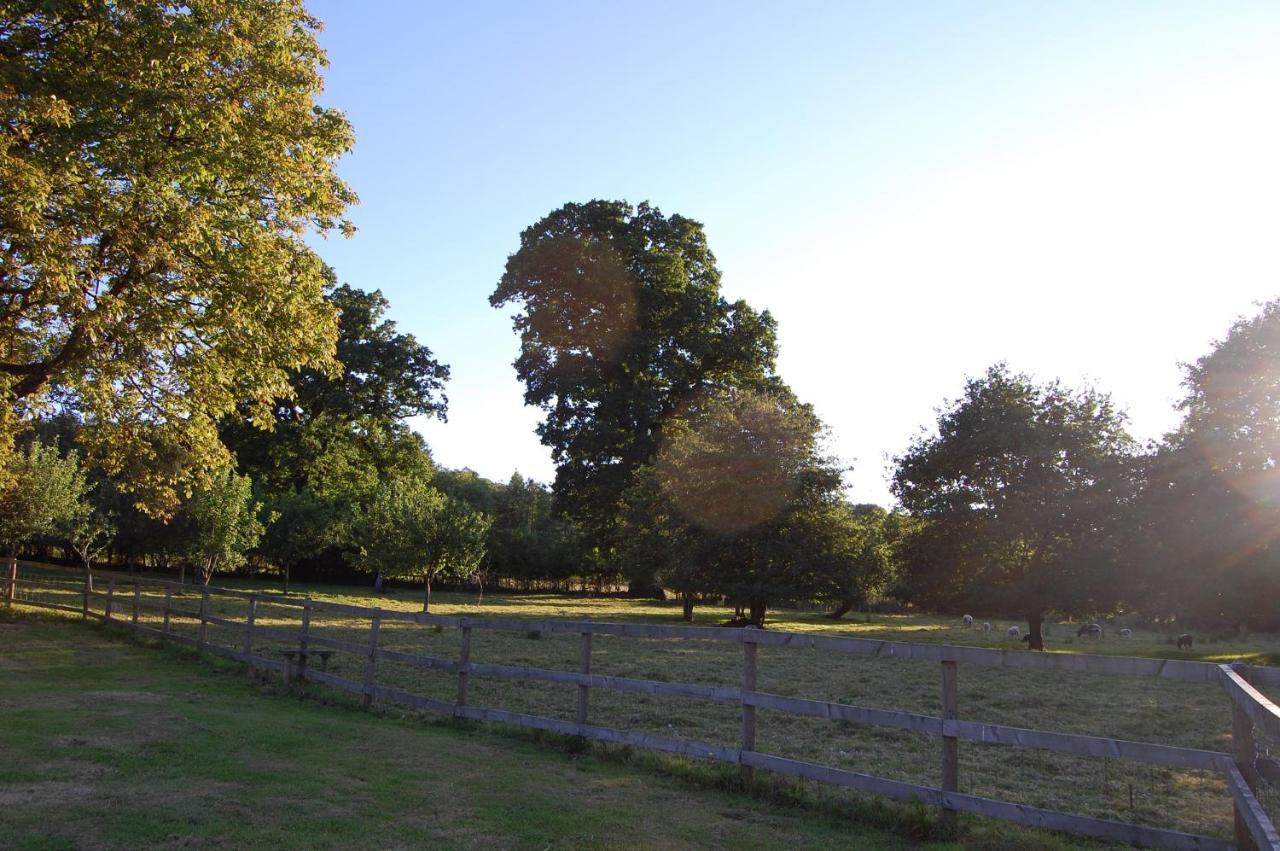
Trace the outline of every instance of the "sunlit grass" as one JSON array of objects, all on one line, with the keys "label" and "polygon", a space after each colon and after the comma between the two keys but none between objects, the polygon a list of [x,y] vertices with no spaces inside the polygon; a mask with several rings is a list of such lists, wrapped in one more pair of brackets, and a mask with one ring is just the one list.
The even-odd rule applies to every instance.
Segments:
[{"label": "sunlit grass", "polygon": [[[1230,749],[1229,702],[1217,686],[1161,680],[960,666],[960,715],[966,719],[1223,751]],[[1072,812],[1223,836],[1231,834],[1231,806],[1221,778],[1216,775],[961,742],[961,791]],[[761,648],[760,689],[774,693],[931,714],[940,713],[940,672],[936,664],[832,655],[808,650]],[[761,711],[757,746],[767,752],[933,786],[940,781],[940,747],[937,738]],[[636,639],[596,635],[593,648],[594,673],[735,687],[741,676],[742,648],[733,643]],[[623,622],[681,623],[678,603],[541,594],[445,594],[435,594],[431,610],[437,614],[530,619],[561,618]],[[740,722],[737,706],[596,690],[591,695],[592,723],[728,745],[736,745]],[[817,611],[770,611],[769,628],[906,641],[941,642],[1017,650],[1024,646],[1003,634],[1012,621],[991,618],[992,632],[964,627],[957,619],[918,615],[858,615],[836,623]],[[1208,660],[1276,658],[1280,645],[1275,636],[1258,634],[1238,642],[1200,643],[1190,651],[1178,651],[1168,636],[1141,629],[1123,640],[1114,626],[1101,641],[1076,637],[1076,624],[1048,624],[1050,650]],[[475,630],[471,660],[576,671],[580,645],[577,636]],[[469,702],[571,720],[577,691],[574,686],[471,677]],[[379,638],[388,648],[457,659],[459,633],[385,620]],[[413,612],[421,609],[420,595],[410,588],[376,596],[370,588],[295,586],[293,596]],[[450,701],[456,693],[456,676],[382,661],[378,669],[379,683]],[[359,642],[368,640],[369,620],[318,614],[311,619],[314,633]],[[263,625],[297,629],[297,609],[261,603],[256,618]],[[365,659],[339,651],[329,670],[358,681],[363,675]],[[212,611],[222,618],[243,619],[246,604],[242,600],[214,597]],[[208,640],[237,647],[244,638],[241,630],[210,626]],[[698,625],[714,625],[727,617],[725,610],[707,607],[695,612]],[[258,638],[254,651],[277,659],[284,642]],[[235,581],[236,588],[280,592],[272,583]],[[175,604],[194,612],[199,595],[194,587]],[[129,596],[117,599],[116,616],[129,617]],[[195,624],[175,619],[175,630],[194,636]],[[154,625],[159,616],[144,612],[143,620]],[[148,589],[146,599],[158,602],[160,595]]]}]

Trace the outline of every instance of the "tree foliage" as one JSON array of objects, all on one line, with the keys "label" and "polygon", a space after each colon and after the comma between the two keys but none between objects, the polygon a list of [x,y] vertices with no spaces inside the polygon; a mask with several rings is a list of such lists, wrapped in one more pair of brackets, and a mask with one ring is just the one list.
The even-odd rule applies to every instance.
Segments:
[{"label": "tree foliage", "polygon": [[758,313],[744,302],[728,302],[720,293],[720,274],[700,223],[678,215],[668,217],[646,203],[635,208],[624,202],[596,201],[565,205],[525,230],[490,301],[495,307],[515,302],[522,307],[513,322],[521,337],[521,352],[514,367],[526,387],[525,400],[546,412],[537,432],[557,463],[555,492],[563,507],[590,526],[597,538],[610,539],[622,496],[637,469],[655,457],[665,423],[690,396],[734,388],[770,389],[777,386],[775,324],[768,312]]},{"label": "tree foliage", "polygon": [[473,510],[459,499],[447,496],[421,476],[395,476],[383,485],[360,515],[355,527],[360,550],[351,557],[365,568],[391,578],[422,578],[425,588],[424,611],[429,611],[432,582],[441,578],[463,580],[479,567],[491,518]]},{"label": "tree foliage", "polygon": [[75,452],[61,453],[56,445],[48,445],[35,441],[7,458],[5,482],[0,488],[0,543],[6,546],[11,556],[18,546],[39,536],[53,536],[89,514],[90,508],[85,498],[89,488],[79,457]]},{"label": "tree foliage", "polygon": [[1143,503],[1147,550],[1147,581],[1152,593],[1151,609],[1205,623],[1224,621],[1273,627],[1279,623],[1272,602],[1280,591],[1280,405],[1280,302],[1271,302],[1254,317],[1238,320],[1211,352],[1186,368],[1185,396],[1180,405],[1185,417],[1151,460]]},{"label": "tree foliage", "polygon": [[335,160],[352,146],[352,130],[341,112],[316,105],[325,58],[314,36],[319,26],[298,0],[266,2],[122,0],[110,3],[8,3],[0,12],[0,116],[6,131],[0,139],[0,323],[0,385],[7,429],[55,396],[81,413],[87,426],[82,442],[110,475],[119,478],[148,512],[171,516],[189,487],[228,461],[215,429],[217,421],[247,399],[258,422],[269,426],[274,400],[290,395],[289,370],[334,368],[335,310],[324,298],[325,268],[303,237],[309,231],[350,230],[342,215],[355,196],[335,174]]},{"label": "tree foliage", "polygon": [[659,568],[684,594],[712,590],[748,608],[751,621],[762,626],[769,601],[811,599],[824,587],[826,565],[813,544],[823,519],[838,499],[842,471],[821,452],[822,425],[810,407],[799,402],[784,387],[767,394],[735,390],[695,397],[668,424],[651,473],[657,487],[631,503],[632,510],[649,515],[637,522],[654,548]]},{"label": "tree foliage", "polygon": [[916,601],[946,608],[961,606],[1026,613],[1031,622],[1033,645],[1039,642],[1039,623],[1047,610],[1084,615],[1113,605],[1122,587],[1117,580],[1122,551],[1122,531],[1130,521],[1135,489],[1132,441],[1125,430],[1124,419],[1107,396],[1090,389],[1072,391],[1056,383],[1040,385],[1000,364],[967,383],[963,396],[940,413],[936,434],[917,439],[897,462],[892,488],[904,507],[921,522],[906,546],[907,587]]},{"label": "tree foliage", "polygon": [[197,490],[185,508],[184,524],[188,554],[200,564],[202,582],[207,585],[212,575],[219,567],[232,568],[244,562],[246,553],[256,546],[264,531],[264,525],[260,517],[262,505],[254,499],[251,478],[228,471],[214,475]]}]

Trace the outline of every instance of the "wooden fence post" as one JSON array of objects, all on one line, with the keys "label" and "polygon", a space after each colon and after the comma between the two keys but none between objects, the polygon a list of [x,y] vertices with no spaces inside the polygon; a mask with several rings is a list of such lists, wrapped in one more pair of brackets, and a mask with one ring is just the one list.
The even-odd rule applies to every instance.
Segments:
[{"label": "wooden fence post", "polygon": [[131,624],[135,629],[138,625],[140,606],[140,581],[136,579],[133,582],[133,592],[132,609]]},{"label": "wooden fence post", "polygon": [[[590,687],[585,684],[579,684],[577,692],[577,706],[575,720],[578,725],[583,725],[587,724]],[[592,637],[591,632],[583,632],[580,654],[580,674],[589,675],[591,671]]]},{"label": "wooden fence post", "polygon": [[302,617],[300,641],[300,648],[304,651],[308,649],[308,638],[310,630],[311,598],[309,592],[304,599],[302,611]]},{"label": "wooden fence post", "polygon": [[162,631],[167,634],[170,632],[171,602],[172,603],[172,587],[166,584],[165,589],[163,608],[163,622]]},{"label": "wooden fence post", "polygon": [[366,666],[361,701],[362,708],[368,708],[371,703],[376,676],[377,653],[380,627],[380,609],[375,608],[371,621],[371,628],[369,642],[369,649]]},{"label": "wooden fence post", "polygon": [[253,646],[253,633],[256,616],[256,610],[258,601],[255,594],[251,594],[249,600],[246,621],[246,627],[244,641],[244,654],[249,661],[251,661]]},{"label": "wooden fence post", "polygon": [[[757,672],[758,650],[754,635],[747,632],[743,640],[744,658],[742,681],[743,700],[742,705],[742,721],[740,747],[742,752],[755,751],[756,733],[756,706],[746,704],[746,692],[755,692],[757,685]],[[754,777],[754,769],[743,764],[740,768],[741,779],[745,782],[750,782]]]},{"label": "wooden fence post", "polygon": [[112,613],[114,600],[114,578],[109,578],[108,583],[104,614],[104,621],[110,621],[112,617]]},{"label": "wooden fence post", "polygon": [[[958,677],[957,662],[945,659],[942,664],[942,714],[944,729],[942,740],[942,776],[941,789],[945,792],[959,792],[959,768],[958,737],[945,735],[946,720],[958,721]],[[941,824],[945,836],[950,837],[955,835],[958,828],[957,813],[944,803],[941,814]]]},{"label": "wooden fence post", "polygon": [[[1232,706],[1232,752],[1236,765],[1249,788],[1256,793],[1259,783],[1259,777],[1255,762],[1255,745],[1253,733],[1253,721],[1239,701],[1233,697],[1231,702]],[[1239,805],[1233,801],[1234,833],[1238,847],[1250,851],[1257,847],[1244,815]],[[1249,665],[1243,663],[1236,663],[1231,666],[1245,681],[1250,679]]]},{"label": "wooden fence post", "polygon": [[202,649],[206,644],[207,632],[207,625],[209,593],[207,586],[202,589],[202,593],[199,611],[199,617],[200,623],[198,629],[197,646]]},{"label": "wooden fence post", "polygon": [[15,595],[15,587],[17,579],[17,560],[16,555],[10,557],[7,568],[6,597],[6,605],[11,606]]},{"label": "wooden fence post", "polygon": [[466,706],[467,700],[470,655],[471,649],[471,628],[464,619],[461,626],[462,638],[459,659],[458,681],[456,706],[460,708]]}]

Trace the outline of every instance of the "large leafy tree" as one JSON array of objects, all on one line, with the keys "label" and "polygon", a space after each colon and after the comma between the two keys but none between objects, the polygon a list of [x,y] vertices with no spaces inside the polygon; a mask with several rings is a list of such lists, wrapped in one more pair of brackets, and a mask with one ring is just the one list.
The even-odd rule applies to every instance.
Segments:
[{"label": "large leafy tree", "polygon": [[1120,578],[1124,534],[1131,528],[1135,489],[1133,447],[1122,417],[1107,396],[1090,389],[1074,391],[1055,383],[1040,385],[1000,364],[967,383],[963,396],[941,412],[936,434],[920,437],[897,462],[892,488],[899,501],[920,523],[905,546],[908,589],[914,598],[928,605],[1024,612],[1029,620],[1031,647],[1043,649],[1041,626],[1046,611],[1085,615],[1114,605],[1123,588]]},{"label": "large leafy tree", "polygon": [[309,232],[349,231],[342,214],[355,197],[335,173],[335,160],[352,146],[352,130],[341,112],[316,105],[325,57],[314,36],[320,25],[297,0],[117,1],[113,2],[9,2],[0,9],[0,191],[0,389],[7,451],[16,422],[56,395],[82,412],[88,424],[82,442],[153,514],[172,514],[191,484],[227,462],[215,423],[246,399],[253,403],[256,422],[269,426],[274,400],[290,395],[290,369],[332,370],[337,311],[324,299],[325,268],[303,237]]},{"label": "large leafy tree", "polygon": [[486,574],[528,585],[532,581],[550,581],[562,582],[581,573],[581,543],[577,526],[570,520],[553,512],[553,499],[545,485],[517,474],[497,490],[493,502],[493,523],[488,534]]},{"label": "large leafy tree", "polygon": [[872,595],[886,589],[896,577],[897,550],[901,536],[910,525],[909,519],[898,512],[891,513],[873,504],[852,505],[840,503],[827,507],[815,525],[813,543],[819,557],[826,562],[825,577],[829,583],[822,596],[835,605],[828,617],[838,619],[869,600]]},{"label": "large leafy tree", "polygon": [[202,583],[207,585],[218,568],[234,568],[244,563],[248,551],[257,545],[264,531],[264,524],[261,519],[262,505],[254,499],[251,479],[228,470],[212,476],[208,482],[198,489],[185,507],[182,522],[186,534],[187,554],[199,565]]},{"label": "large leafy tree", "polygon": [[1257,316],[1237,321],[1211,352],[1186,368],[1183,423],[1165,441],[1149,465],[1143,503],[1148,545],[1147,576],[1151,607],[1203,622],[1228,620],[1244,627],[1251,623],[1270,628],[1277,622],[1273,601],[1280,590],[1280,300],[1266,305]]},{"label": "large leafy tree", "polygon": [[485,541],[491,520],[489,516],[477,512],[460,499],[445,495],[421,475],[394,476],[381,487],[356,521],[355,532],[361,548],[350,557],[363,567],[391,578],[420,578],[424,583],[424,612],[429,610],[433,582],[442,579],[463,580],[479,568],[485,552]]},{"label": "large leafy tree", "polygon": [[275,400],[272,430],[258,428],[253,408],[245,406],[222,422],[222,440],[234,452],[241,471],[251,475],[281,519],[264,538],[265,553],[286,570],[303,563],[328,567],[345,563],[340,553],[355,546],[349,528],[354,511],[369,500],[380,481],[398,472],[431,476],[431,460],[420,437],[408,428],[405,418],[421,415],[445,417],[447,401],[442,392],[449,368],[439,363],[428,348],[386,318],[388,303],[379,291],[367,292],[344,285],[334,287],[327,298],[341,315],[337,350],[342,369],[334,374],[306,367],[291,374],[294,395]]},{"label": "large leafy tree", "polygon": [[86,473],[76,452],[60,453],[57,446],[34,441],[25,448],[10,455],[6,461],[4,483],[0,488],[0,544],[5,547],[11,569],[19,546],[37,537],[56,535],[90,514],[90,506],[85,498],[89,489]]},{"label": "large leafy tree", "polygon": [[777,386],[775,324],[768,312],[759,313],[743,302],[728,302],[720,291],[720,274],[700,223],[679,215],[665,216],[655,207],[613,201],[567,204],[525,230],[490,301],[495,307],[516,302],[522,308],[513,320],[522,340],[515,368],[526,387],[525,400],[546,412],[537,433],[552,450],[557,469],[554,490],[561,506],[585,523],[607,548],[623,496],[636,470],[654,458],[666,422],[689,397],[731,388],[769,389]]},{"label": "large leafy tree", "polygon": [[[822,451],[822,424],[812,410],[783,387],[769,393],[732,390],[701,396],[690,401],[668,424],[653,468],[665,507],[653,513],[650,535],[659,533],[668,543],[654,552],[669,554],[664,567],[688,584],[688,590],[712,590],[747,609],[750,621],[762,627],[770,601],[812,599],[829,584],[830,560],[820,551],[831,507],[838,504],[842,471]],[[692,552],[694,561],[677,553],[682,546]]]}]

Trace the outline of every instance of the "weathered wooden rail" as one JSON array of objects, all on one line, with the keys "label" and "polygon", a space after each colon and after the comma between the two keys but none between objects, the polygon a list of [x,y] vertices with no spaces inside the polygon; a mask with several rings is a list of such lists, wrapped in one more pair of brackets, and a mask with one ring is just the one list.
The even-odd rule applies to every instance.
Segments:
[{"label": "weathered wooden rail", "polygon": [[[959,742],[966,741],[1223,773],[1233,799],[1237,847],[1280,850],[1280,836],[1255,794],[1260,778],[1280,777],[1280,765],[1255,757],[1252,736],[1255,724],[1280,741],[1280,710],[1256,686],[1280,686],[1280,669],[1176,660],[1029,652],[746,629],[446,616],[348,605],[216,587],[203,588],[147,578],[96,571],[81,582],[6,577],[5,601],[69,612],[127,626],[137,632],[188,645],[224,658],[284,674],[286,664],[253,653],[254,638],[265,637],[349,652],[366,661],[361,682],[301,665],[304,678],[358,694],[365,706],[375,699],[462,718],[497,722],[739,765],[745,775],[759,769],[938,807],[949,824],[962,812],[1112,841],[1169,849],[1227,849],[1233,844],[1212,837],[1061,812],[961,793],[959,789]],[[1016,669],[1157,678],[1221,685],[1233,701],[1233,753],[960,720],[957,684],[960,664]],[[939,663],[943,713],[937,716],[777,695],[757,690],[757,651],[760,646],[813,649],[834,653]],[[924,786],[755,751],[757,709],[908,730],[941,738],[941,786]],[[591,672],[592,635],[731,642],[743,645],[742,686],[737,688],[600,675]],[[591,689],[605,689],[736,704],[742,709],[739,747],[677,739],[588,724]],[[470,657],[473,629],[579,635],[582,644],[578,672],[475,662]],[[468,685],[471,676],[552,682],[576,687],[577,703],[573,722],[468,704]],[[460,656],[447,659],[380,647],[379,631],[386,620],[460,630]],[[451,702],[377,684],[379,659],[456,674],[457,694]],[[365,643],[318,635],[310,627],[316,612],[370,620],[369,640]],[[255,622],[260,603],[297,609],[299,630],[271,627]],[[215,596],[247,600],[245,621],[213,616],[208,601]],[[23,588],[79,593],[81,606],[21,598]],[[209,625],[235,630],[243,637],[238,648],[208,642]],[[177,608],[173,591],[201,594],[198,611]],[[197,622],[196,638],[171,630],[174,617]],[[142,610],[162,614],[160,629],[138,621]],[[141,597],[144,585],[164,590],[162,604]]]}]

